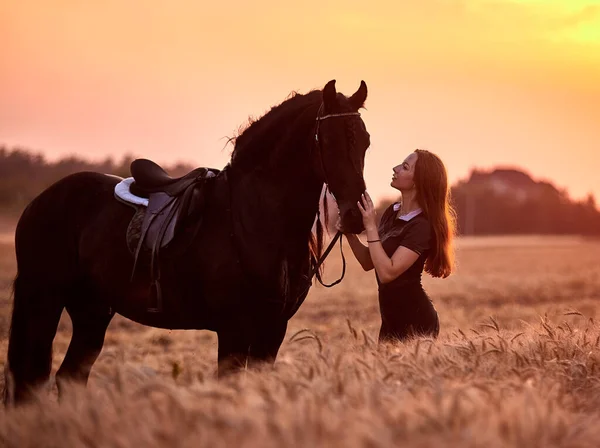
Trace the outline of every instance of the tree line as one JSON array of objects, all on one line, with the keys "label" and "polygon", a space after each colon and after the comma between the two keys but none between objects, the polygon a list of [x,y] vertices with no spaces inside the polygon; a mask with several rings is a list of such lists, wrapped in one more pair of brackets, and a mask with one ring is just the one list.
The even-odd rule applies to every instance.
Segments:
[{"label": "tree line", "polygon": [[[560,189],[547,181],[536,181],[524,172],[517,169],[503,169],[498,168],[489,171],[473,170],[467,179],[462,180],[451,186],[452,205],[455,210],[459,235],[537,234],[567,234],[600,235],[600,216],[595,199],[591,194],[583,200],[572,200],[565,189]],[[109,157],[100,162],[90,162],[75,156],[66,157],[51,163],[41,154],[21,148],[0,147],[0,214],[17,217],[28,203],[43,190],[56,181],[70,174],[81,171],[94,171],[125,177],[130,176],[129,166],[134,157],[126,154],[119,161]],[[164,168],[173,176],[182,175],[196,167],[182,163],[176,163]],[[394,200],[384,200],[377,205],[379,216]]]}]

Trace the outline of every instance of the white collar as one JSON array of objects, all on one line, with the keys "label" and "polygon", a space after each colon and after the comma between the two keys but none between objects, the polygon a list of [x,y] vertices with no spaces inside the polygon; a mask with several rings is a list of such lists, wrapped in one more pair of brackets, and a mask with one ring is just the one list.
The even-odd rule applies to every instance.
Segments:
[{"label": "white collar", "polygon": [[[406,214],[398,216],[397,220],[398,219],[402,219],[400,220],[408,221],[410,220],[422,212],[422,208],[418,208]],[[393,205],[393,209],[395,212],[399,210],[401,205],[400,203],[397,203]]]}]

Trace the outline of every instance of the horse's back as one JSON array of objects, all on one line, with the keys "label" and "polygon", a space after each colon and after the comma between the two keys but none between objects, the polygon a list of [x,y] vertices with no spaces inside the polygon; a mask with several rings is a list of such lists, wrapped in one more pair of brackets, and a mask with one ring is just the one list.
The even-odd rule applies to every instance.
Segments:
[{"label": "horse's back", "polygon": [[79,172],[67,176],[50,185],[31,201],[22,214],[20,222],[28,219],[39,214],[68,211],[71,217],[79,213],[83,214],[96,206],[99,201],[106,201],[113,197],[115,186],[121,179],[115,176],[92,172]]},{"label": "horse's back", "polygon": [[63,258],[73,258],[73,252],[77,252],[81,234],[95,221],[103,216],[107,218],[107,210],[114,208],[113,215],[132,216],[133,210],[114,199],[114,187],[119,181],[119,177],[92,172],[80,172],[66,176],[48,187],[32,200],[22,213],[16,228],[15,239],[17,260],[20,271],[23,264],[33,264],[32,258],[41,257],[48,261]]}]

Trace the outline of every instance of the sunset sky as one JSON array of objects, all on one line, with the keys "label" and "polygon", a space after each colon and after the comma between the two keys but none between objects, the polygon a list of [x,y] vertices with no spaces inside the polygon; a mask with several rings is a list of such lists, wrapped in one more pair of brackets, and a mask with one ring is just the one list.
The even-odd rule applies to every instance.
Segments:
[{"label": "sunset sky", "polygon": [[600,0],[458,0],[320,1],[287,2],[279,0],[207,2],[175,0],[104,0],[96,2],[80,0],[1,1],[0,6],[0,144],[19,145],[44,153],[52,160],[71,153],[93,160],[132,154],[171,164],[178,160],[219,169],[227,163],[231,147],[223,148],[226,140],[250,115],[259,116],[294,90],[305,92],[336,78],[339,91],[352,95],[364,78],[370,91],[363,117],[372,138],[364,172],[369,191],[377,198],[395,194],[389,186],[391,168],[416,147],[432,150],[444,159],[452,181],[465,177],[472,167],[518,166],[536,178],[549,180],[578,198],[591,191],[600,198]]}]

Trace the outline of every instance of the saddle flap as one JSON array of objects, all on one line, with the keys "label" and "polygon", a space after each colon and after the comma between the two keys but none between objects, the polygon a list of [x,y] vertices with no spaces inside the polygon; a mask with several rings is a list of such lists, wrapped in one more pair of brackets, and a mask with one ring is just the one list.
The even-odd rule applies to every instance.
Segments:
[{"label": "saddle flap", "polygon": [[156,247],[162,247],[169,243],[163,240],[168,227],[174,227],[175,221],[175,215],[174,210],[178,202],[176,198],[170,196],[165,193],[152,193],[142,226],[142,235],[146,234],[146,244],[148,248],[152,249]]},{"label": "saddle flap", "polygon": [[[178,235],[183,236],[187,239],[194,238],[201,225],[207,192],[206,188],[209,178],[217,178],[215,174],[204,167],[199,175],[198,169],[195,176],[187,176],[159,191],[148,193],[148,205],[141,218],[136,218],[142,222],[134,254],[134,264],[132,272],[132,279],[143,247],[149,253],[150,271],[150,279],[158,295],[160,295],[160,270],[162,249],[169,245]],[[148,308],[156,311],[162,309],[161,300],[157,297],[157,302]],[[127,233],[136,234],[131,227],[138,214],[135,214]],[[182,230],[182,226],[187,226],[188,222],[192,226]],[[130,192],[134,189],[135,183],[130,186]],[[128,242],[129,247],[133,246]],[[175,190],[177,194],[173,194]]]}]

